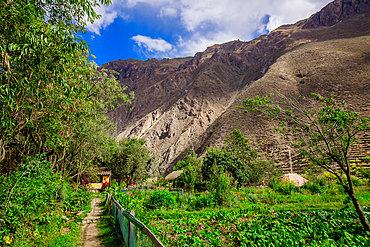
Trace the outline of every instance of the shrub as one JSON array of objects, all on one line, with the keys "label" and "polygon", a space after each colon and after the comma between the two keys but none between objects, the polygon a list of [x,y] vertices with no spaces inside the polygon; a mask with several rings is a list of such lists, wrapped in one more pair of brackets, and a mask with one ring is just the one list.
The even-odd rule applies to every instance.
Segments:
[{"label": "shrub", "polygon": [[65,199],[63,205],[65,210],[68,211],[81,211],[85,210],[85,207],[89,205],[92,198],[92,194],[89,192],[85,190],[80,188],[74,189],[70,186],[68,185],[66,189],[68,194],[68,195]]},{"label": "shrub", "polygon": [[247,196],[246,196],[249,202],[256,204],[257,204],[258,200],[258,196],[255,194],[247,194]]},{"label": "shrub", "polygon": [[176,193],[176,199],[177,207],[185,210],[190,209],[192,209],[194,205],[193,206],[195,199],[196,201],[194,194],[190,194],[184,193],[186,194]]},{"label": "shrub", "polygon": [[281,180],[277,179],[276,177],[272,177],[269,182],[268,185],[272,190],[277,191],[279,188],[281,184]]},{"label": "shrub", "polygon": [[194,189],[200,189],[203,187],[202,168],[203,162],[201,158],[197,158],[197,156],[193,150],[189,149],[188,151],[189,153],[185,158],[184,160],[178,162],[176,166],[172,169],[175,171],[176,170],[183,170],[183,172],[178,178],[174,180],[174,185],[177,186],[184,186],[187,191],[194,192]]},{"label": "shrub", "polygon": [[278,180],[275,178],[274,178],[270,180],[269,187],[274,190],[274,191],[284,195],[289,195],[293,194],[294,191],[300,191],[300,188],[295,186],[293,182],[288,181],[284,180],[285,181],[279,180]]},{"label": "shrub", "polygon": [[212,180],[212,175],[215,174],[211,171],[215,166],[220,167],[217,169],[221,169],[230,173],[235,181],[237,181],[237,187],[244,185],[248,180],[248,176],[246,167],[245,163],[238,159],[238,157],[232,153],[224,150],[215,149],[208,149],[207,153],[204,158],[203,162],[202,171],[203,178],[205,182]]},{"label": "shrub", "polygon": [[194,204],[194,209],[200,209],[208,207],[214,207],[216,203],[215,199],[213,194],[202,194],[199,196],[195,197]]},{"label": "shrub", "polygon": [[275,192],[269,192],[266,198],[267,205],[268,203],[270,206],[274,205],[278,203],[278,197]]},{"label": "shrub", "polygon": [[[358,172],[359,177],[364,178],[370,178],[370,170],[359,167],[357,167],[354,171]],[[336,181],[336,183],[340,183],[337,178],[332,174],[328,172],[325,172],[322,177],[324,179],[327,181]],[[354,186],[361,186],[363,182],[363,180],[355,176],[351,176],[352,181]],[[347,185],[347,180],[346,176],[343,176],[343,180]]]},{"label": "shrub", "polygon": [[370,163],[370,156],[366,156],[361,159],[366,163]]},{"label": "shrub", "polygon": [[322,189],[323,189],[318,182],[314,181],[310,182],[308,182],[301,187],[308,190],[312,193],[315,194],[320,194],[322,193]]},{"label": "shrub", "polygon": [[[332,184],[325,190],[325,194],[333,196],[338,195],[340,193],[340,189],[338,187],[339,185]],[[341,185],[340,188],[342,188]]]},{"label": "shrub", "polygon": [[114,152],[107,163],[107,167],[109,167],[115,176],[119,178],[124,180],[126,184],[139,183],[143,181],[147,178],[147,167],[150,163],[151,157],[151,151],[145,146],[146,140],[144,139],[138,139],[132,138],[130,139],[121,139],[118,144],[118,148]]},{"label": "shrub", "polygon": [[164,177],[162,177],[156,181],[155,186],[158,187],[170,187],[171,183],[171,181],[167,180],[166,181]]},{"label": "shrub", "polygon": [[210,180],[206,186],[208,190],[212,193],[216,202],[219,206],[228,206],[231,204],[232,198],[233,197],[231,191],[230,193],[230,188],[231,180],[230,175],[224,171],[223,167],[219,167],[215,164],[211,169],[211,173]]},{"label": "shrub", "polygon": [[293,194],[294,191],[298,191],[298,189],[294,184],[293,182],[285,181],[281,184],[281,185],[278,190],[278,192],[284,195],[289,195]]},{"label": "shrub", "polygon": [[[355,176],[351,176],[352,182],[354,186],[361,186],[362,184],[361,178],[360,180],[359,178]],[[342,179],[345,184],[348,184],[347,177],[345,176],[344,175]],[[339,180],[337,179],[335,180],[337,184],[341,184]]]},{"label": "shrub", "polygon": [[40,158],[28,158],[26,163],[22,165],[8,177],[0,176],[0,203],[3,207],[0,210],[0,246],[4,239],[15,239],[19,242],[25,241],[31,243],[39,237],[39,227],[42,225],[47,225],[60,210],[60,205],[65,197],[65,186],[66,182],[62,180],[60,174],[55,174],[50,163]]},{"label": "shrub", "polygon": [[361,180],[357,177],[355,176],[351,176],[352,181],[354,186],[361,186],[362,184]]},{"label": "shrub", "polygon": [[164,207],[168,208],[173,207],[176,205],[176,201],[174,196],[167,190],[155,190],[151,195],[147,203],[146,203],[148,207],[158,208],[163,207]]}]

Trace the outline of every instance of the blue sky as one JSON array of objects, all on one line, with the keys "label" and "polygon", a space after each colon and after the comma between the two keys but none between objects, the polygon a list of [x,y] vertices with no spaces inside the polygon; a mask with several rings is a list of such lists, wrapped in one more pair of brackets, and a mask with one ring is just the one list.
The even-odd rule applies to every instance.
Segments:
[{"label": "blue sky", "polygon": [[291,24],[308,17],[332,1],[326,0],[112,0],[112,5],[94,8],[96,12],[103,17],[91,24],[86,25],[87,33],[83,34],[84,39],[89,43],[93,54],[97,57],[95,61],[99,65],[119,59],[139,59],[144,60],[152,58],[167,58],[193,56],[197,52],[203,51],[209,46],[239,39],[243,41],[247,41],[267,33],[284,24]]}]

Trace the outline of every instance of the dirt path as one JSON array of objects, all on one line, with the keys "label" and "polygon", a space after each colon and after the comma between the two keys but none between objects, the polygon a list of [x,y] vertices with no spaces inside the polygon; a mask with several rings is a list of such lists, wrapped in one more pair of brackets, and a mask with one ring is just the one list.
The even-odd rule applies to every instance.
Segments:
[{"label": "dirt path", "polygon": [[92,210],[91,211],[88,215],[83,221],[82,232],[83,230],[83,238],[82,243],[83,241],[83,247],[98,247],[102,246],[99,239],[98,238],[99,230],[97,226],[97,222],[102,214],[102,210],[100,208],[100,198],[94,198],[91,203]]}]

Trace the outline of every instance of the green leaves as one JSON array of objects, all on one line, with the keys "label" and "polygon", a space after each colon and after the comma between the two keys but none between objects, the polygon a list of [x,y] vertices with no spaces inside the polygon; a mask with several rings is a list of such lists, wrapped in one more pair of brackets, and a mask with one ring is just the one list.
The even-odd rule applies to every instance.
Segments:
[{"label": "green leaves", "polygon": [[[78,172],[80,164],[91,164],[86,159],[100,155],[105,151],[112,128],[111,124],[104,115],[107,110],[119,106],[118,99],[122,99],[124,103],[129,103],[130,98],[119,85],[113,74],[98,69],[97,65],[87,59],[90,54],[88,44],[76,33],[84,30],[84,18],[93,21],[97,16],[92,7],[100,4],[110,4],[108,0],[67,0],[44,1],[36,0],[29,1],[22,0],[18,1],[7,1],[0,4],[0,40],[1,55],[0,60],[0,107],[2,111],[0,121],[0,139],[2,143],[1,149],[5,148],[6,152],[5,158],[1,156],[0,162],[5,162],[10,170],[26,156],[36,156],[42,153],[47,153],[50,160],[54,160],[54,166],[68,174]],[[17,153],[17,160],[9,153]]]},{"label": "green leaves", "polygon": [[[280,128],[276,128],[280,133],[288,132],[292,133],[295,137],[292,141],[292,146],[296,148],[314,164],[326,170],[336,176],[345,190],[351,198],[365,230],[369,230],[369,225],[354,194],[353,183],[351,177],[352,169],[349,163],[349,156],[351,151],[351,147],[358,141],[357,135],[361,132],[370,131],[370,119],[365,117],[360,117],[360,114],[350,107],[347,108],[344,101],[337,103],[331,94],[326,97],[312,93],[310,101],[302,96],[299,102],[281,95],[274,99],[272,104],[267,103],[270,99],[271,95],[262,98],[256,97],[255,99],[247,98],[242,109],[247,108],[246,112],[253,112],[258,111],[270,117],[270,120],[278,119]],[[285,112],[283,116],[276,109],[282,105]],[[342,171],[345,175],[347,179],[342,179]],[[291,125],[295,127],[289,128],[283,127]],[[284,124],[281,120],[285,118]]]},{"label": "green leaves", "polygon": [[130,139],[123,139],[119,141],[118,146],[116,150],[112,150],[107,158],[106,164],[116,176],[124,180],[128,184],[134,183],[138,183],[144,180],[147,176],[146,168],[151,158],[151,151],[143,145],[146,143],[146,139],[138,139],[132,138]]}]

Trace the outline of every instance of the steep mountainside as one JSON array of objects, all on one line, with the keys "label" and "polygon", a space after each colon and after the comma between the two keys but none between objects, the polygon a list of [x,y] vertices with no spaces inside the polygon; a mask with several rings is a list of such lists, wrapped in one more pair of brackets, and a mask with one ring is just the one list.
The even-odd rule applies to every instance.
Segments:
[{"label": "steep mountainside", "polygon": [[[223,143],[224,136],[234,128],[238,128],[250,138],[267,154],[285,163],[282,151],[286,149],[286,140],[281,140],[270,125],[259,122],[255,116],[246,114],[235,106],[241,105],[246,96],[263,95],[267,92],[280,92],[290,97],[295,97],[313,92],[324,94],[331,93],[338,99],[344,99],[356,108],[370,115],[370,0],[337,0],[309,18],[292,25],[286,25],[249,42],[234,41],[210,47],[204,52],[197,53],[194,57],[158,60],[154,59],[145,61],[131,60],[118,60],[102,66],[108,69],[115,70],[120,73],[118,77],[122,86],[128,86],[129,91],[135,91],[135,99],[132,104],[108,113],[110,118],[118,127],[118,139],[129,137],[141,137],[147,139],[147,144],[160,158],[162,168],[170,170],[177,160],[183,157],[190,147],[200,154],[204,154],[206,146],[218,146]],[[362,156],[370,149],[365,145],[362,150]]]}]

